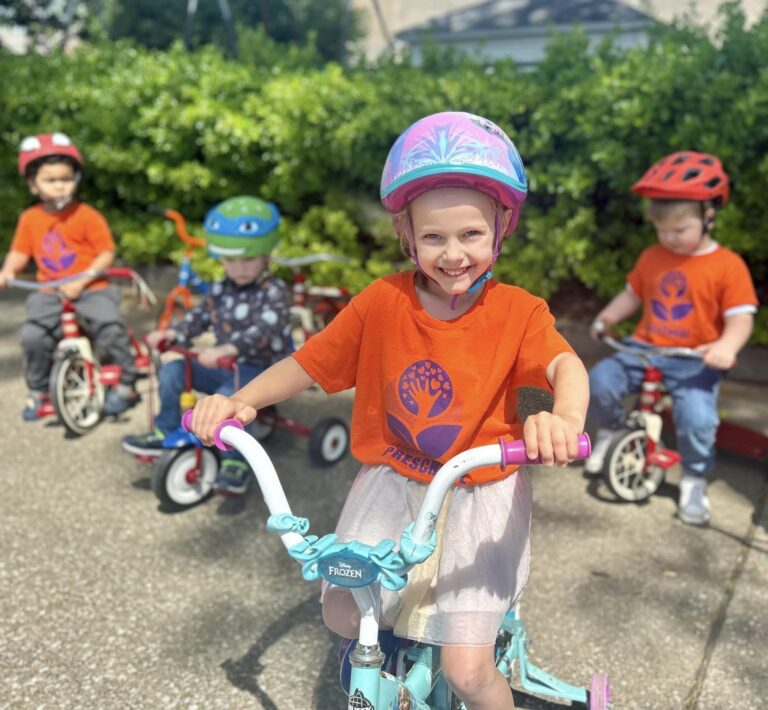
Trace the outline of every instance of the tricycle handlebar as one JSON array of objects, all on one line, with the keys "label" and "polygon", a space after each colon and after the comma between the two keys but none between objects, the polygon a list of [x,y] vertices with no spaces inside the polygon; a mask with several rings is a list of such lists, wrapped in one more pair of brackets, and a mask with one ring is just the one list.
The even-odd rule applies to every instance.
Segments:
[{"label": "tricycle handlebar", "polygon": [[[460,453],[441,466],[429,487],[413,526],[411,537],[416,544],[425,544],[430,538],[438,515],[448,491],[455,482],[470,471],[481,466],[499,465],[503,469],[510,465],[541,463],[538,459],[528,459],[523,441],[500,439],[497,444],[476,447]],[[266,503],[272,515],[287,514],[291,515],[288,503],[271,460],[259,443],[245,431],[241,423],[235,420],[224,420],[216,429],[214,440],[217,447],[223,450],[237,449],[244,457],[254,471]],[[588,434],[581,434],[579,438],[578,458],[587,458],[592,451]],[[301,537],[296,533],[282,533],[283,542],[289,550]],[[188,410],[182,417],[182,426],[188,430],[191,424],[192,410]]]},{"label": "tricycle handlebar", "polygon": [[604,332],[599,334],[600,340],[615,350],[642,357],[662,356],[663,357],[682,357],[696,359],[702,359],[702,354],[698,351],[694,349],[686,347],[671,346],[667,347],[651,347],[647,348],[633,347],[622,342],[613,337],[610,333]]},{"label": "tricycle handlebar", "polygon": [[324,262],[332,262],[345,263],[351,260],[347,257],[323,253],[312,254],[296,257],[277,257],[273,256],[271,259],[274,264],[281,266],[286,266],[294,269],[315,263]]}]

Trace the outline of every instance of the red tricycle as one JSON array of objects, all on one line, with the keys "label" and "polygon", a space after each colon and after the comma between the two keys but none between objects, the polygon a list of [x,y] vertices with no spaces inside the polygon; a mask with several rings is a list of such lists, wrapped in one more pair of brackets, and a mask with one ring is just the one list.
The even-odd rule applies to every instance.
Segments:
[{"label": "red tricycle", "polygon": [[[602,472],[611,491],[621,500],[635,502],[646,500],[657,491],[664,479],[668,469],[680,462],[681,456],[676,450],[666,447],[663,438],[663,429],[672,436],[674,425],[671,414],[671,397],[664,384],[661,371],[653,365],[651,358],[660,356],[671,357],[702,358],[701,353],[691,348],[677,347],[635,348],[604,332],[600,335],[601,341],[618,351],[636,356],[644,362],[644,375],[638,399],[627,417],[624,427],[615,433],[606,451]],[[728,420],[721,421],[717,433],[716,446],[720,449],[758,460],[768,457],[768,436]]]},{"label": "red tricycle", "polygon": [[[101,364],[96,356],[90,334],[77,315],[75,303],[64,295],[60,287],[67,283],[85,278],[127,278],[131,280],[139,296],[141,307],[145,309],[156,303],[155,296],[141,277],[131,268],[115,267],[104,270],[91,270],[54,281],[42,282],[14,279],[8,281],[8,286],[30,290],[49,290],[59,296],[62,305],[60,319],[62,336],[56,346],[50,378],[49,393],[50,400],[41,404],[37,411],[38,418],[56,414],[70,435],[80,436],[93,428],[102,418],[106,388],[118,386],[122,369],[117,365]],[[137,373],[142,374],[149,372],[149,349],[128,330]]]},{"label": "red tricycle", "polygon": [[[182,510],[197,504],[212,494],[220,462],[218,451],[203,446],[194,435],[180,427],[165,436],[157,452],[133,451],[124,443],[124,448],[141,460],[153,463],[151,478],[153,492],[167,510]],[[277,430],[309,438],[308,453],[312,462],[319,467],[331,466],[342,459],[347,453],[349,441],[348,427],[340,418],[332,417],[322,419],[311,428],[296,420],[279,413],[276,407],[272,406],[260,410],[257,417],[248,427],[249,433],[259,441],[265,441]],[[194,351],[163,341],[157,346],[159,351],[176,353],[185,360],[185,387],[180,397],[181,410],[193,408],[197,398],[192,385],[192,362],[199,355]],[[236,358],[225,357],[218,360],[217,366],[234,370],[234,390],[240,387]],[[154,428],[152,399],[150,394],[150,430]],[[154,389],[150,381],[150,393]]]}]

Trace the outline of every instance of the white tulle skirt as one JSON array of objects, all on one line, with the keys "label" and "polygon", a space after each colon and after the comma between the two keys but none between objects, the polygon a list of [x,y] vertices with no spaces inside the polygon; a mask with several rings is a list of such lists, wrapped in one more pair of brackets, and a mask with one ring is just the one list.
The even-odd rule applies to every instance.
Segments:
[{"label": "white tulle skirt", "polygon": [[[431,558],[410,572],[408,586],[400,592],[382,591],[381,626],[394,629],[399,636],[440,645],[487,645],[493,643],[504,614],[517,602],[525,587],[529,575],[532,495],[528,469],[523,468],[503,480],[471,487],[454,487],[447,500],[437,524],[438,546]],[[372,545],[386,538],[398,541],[400,533],[415,518],[428,486],[403,477],[387,466],[363,466],[352,485],[337,526],[339,541],[357,540]]]}]

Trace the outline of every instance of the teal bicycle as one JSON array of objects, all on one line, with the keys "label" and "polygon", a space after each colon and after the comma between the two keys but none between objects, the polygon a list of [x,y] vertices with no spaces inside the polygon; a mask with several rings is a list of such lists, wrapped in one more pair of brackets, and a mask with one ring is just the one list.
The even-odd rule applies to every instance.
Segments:
[{"label": "teal bicycle", "polygon": [[[429,558],[436,545],[435,523],[445,498],[453,483],[471,470],[481,466],[541,463],[527,459],[523,441],[502,440],[497,444],[469,449],[446,462],[435,475],[416,519],[403,531],[398,545],[388,538],[373,546],[357,542],[338,543],[336,535],[309,536],[309,520],[293,515],[273,464],[261,445],[235,420],[226,420],[217,427],[215,445],[222,450],[237,449],[253,469],[270,513],[266,528],[279,535],[290,556],[301,564],[303,577],[310,582],[322,579],[331,584],[351,590],[361,614],[358,643],[350,656],[351,674],[348,710],[462,710],[465,706],[452,692],[440,671],[439,647],[421,643],[398,650],[395,675],[381,671],[386,657],[379,647],[378,613],[381,589],[398,590],[405,586],[409,569]],[[557,679],[533,665],[527,660],[525,627],[514,611],[510,611],[504,619],[496,640],[496,666],[511,683],[516,665],[519,670],[519,684],[525,691],[593,710],[610,709],[610,689],[607,675],[600,673],[593,675],[589,688],[573,686]],[[579,440],[579,458],[589,457],[591,443],[585,434]],[[181,421],[188,429],[191,414],[188,410]]]}]

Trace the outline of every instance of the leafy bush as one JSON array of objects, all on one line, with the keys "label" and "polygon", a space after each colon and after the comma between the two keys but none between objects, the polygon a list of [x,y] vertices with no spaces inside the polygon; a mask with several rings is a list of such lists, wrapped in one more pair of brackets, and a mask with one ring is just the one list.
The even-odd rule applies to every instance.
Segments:
[{"label": "leafy bush", "polygon": [[[0,201],[0,240],[6,249],[17,214],[30,200],[15,170],[16,147],[24,135],[49,129],[69,132],[84,151],[88,167],[81,195],[105,212],[117,235],[121,256],[129,262],[153,262],[170,257],[178,246],[168,225],[144,211],[148,203],[180,208],[195,225],[213,203],[235,194],[253,194],[276,201],[286,216],[280,250],[287,255],[310,251],[334,251],[352,257],[349,265],[319,264],[311,274],[317,282],[342,281],[354,290],[404,262],[385,213],[378,205],[378,184],[386,153],[397,135],[416,118],[439,110],[468,110],[490,117],[507,130],[522,152],[532,187],[516,236],[506,241],[496,274],[545,297],[576,280],[605,299],[618,290],[640,250],[654,238],[644,221],[641,202],[628,191],[631,184],[659,156],[685,147],[719,154],[733,180],[732,201],[718,216],[717,239],[744,255],[760,288],[768,281],[768,209],[764,196],[768,185],[768,70],[768,16],[748,30],[736,3],[723,7],[724,28],[715,42],[695,26],[658,30],[646,47],[621,52],[608,42],[591,51],[582,32],[553,36],[546,59],[531,72],[521,72],[508,60],[490,64],[438,51],[428,56],[423,68],[386,59],[372,66],[320,65],[312,48],[289,50],[251,34],[241,64],[227,60],[210,47],[190,55],[177,46],[161,53],[126,45],[85,46],[71,56],[0,56]],[[762,312],[756,340],[768,343],[768,321]]]}]

